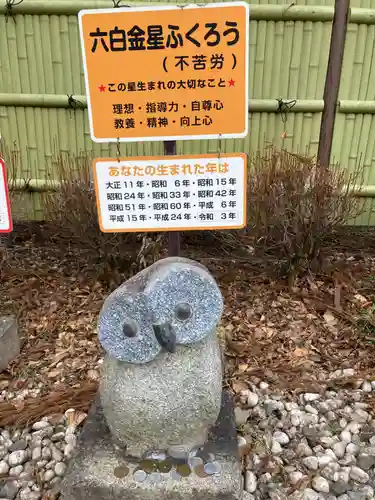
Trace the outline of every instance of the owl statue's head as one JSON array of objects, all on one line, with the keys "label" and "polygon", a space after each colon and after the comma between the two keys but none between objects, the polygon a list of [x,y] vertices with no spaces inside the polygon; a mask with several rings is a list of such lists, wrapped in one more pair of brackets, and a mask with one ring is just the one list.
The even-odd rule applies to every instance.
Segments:
[{"label": "owl statue's head", "polygon": [[160,260],[126,282],[108,296],[103,305],[99,319],[99,340],[102,346],[109,355],[121,361],[132,363],[146,363],[152,360],[163,350],[173,353],[178,344],[187,345],[198,342],[214,331],[220,319],[223,307],[223,297],[214,279],[205,267],[192,260],[174,257]]}]

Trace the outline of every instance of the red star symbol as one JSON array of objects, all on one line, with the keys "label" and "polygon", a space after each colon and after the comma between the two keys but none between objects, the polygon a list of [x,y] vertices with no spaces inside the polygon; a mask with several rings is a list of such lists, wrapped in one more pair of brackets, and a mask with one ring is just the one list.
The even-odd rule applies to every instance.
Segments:
[{"label": "red star symbol", "polygon": [[231,78],[232,79],[228,81],[229,85],[229,87],[234,87],[235,85],[235,81]]},{"label": "red star symbol", "polygon": [[99,88],[100,92],[104,92],[106,88],[102,83],[98,88]]}]

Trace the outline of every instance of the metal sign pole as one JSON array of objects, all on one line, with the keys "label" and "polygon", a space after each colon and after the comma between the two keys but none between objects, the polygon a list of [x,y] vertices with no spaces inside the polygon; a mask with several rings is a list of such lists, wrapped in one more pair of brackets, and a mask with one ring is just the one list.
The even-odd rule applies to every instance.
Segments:
[{"label": "metal sign pole", "polygon": [[[168,256],[180,256],[180,232],[176,231],[168,232]],[[176,155],[176,141],[164,141],[164,155],[169,156]]]}]

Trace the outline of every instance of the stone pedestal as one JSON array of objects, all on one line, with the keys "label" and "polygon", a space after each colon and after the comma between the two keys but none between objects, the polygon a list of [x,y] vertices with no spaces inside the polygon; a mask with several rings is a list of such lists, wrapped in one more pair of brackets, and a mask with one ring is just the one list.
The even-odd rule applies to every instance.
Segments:
[{"label": "stone pedestal", "polygon": [[7,368],[8,364],[12,361],[19,355],[20,351],[20,340],[18,332],[17,322],[15,318],[10,316],[2,317],[0,315],[0,373]]},{"label": "stone pedestal", "polygon": [[[231,398],[227,393],[223,393],[221,409],[217,424],[212,430],[201,457],[208,457],[219,472],[201,478],[204,472],[193,469],[187,477],[176,475],[174,466],[169,472],[148,472],[144,481],[139,481],[139,471],[143,469],[138,461],[134,461],[126,457],[123,450],[114,444],[101,407],[99,397],[91,409],[78,443],[76,452],[70,464],[62,486],[61,500],[212,500],[241,500],[243,490],[242,477],[238,455],[236,430],[233,417]],[[133,473],[138,470],[138,476]]]}]

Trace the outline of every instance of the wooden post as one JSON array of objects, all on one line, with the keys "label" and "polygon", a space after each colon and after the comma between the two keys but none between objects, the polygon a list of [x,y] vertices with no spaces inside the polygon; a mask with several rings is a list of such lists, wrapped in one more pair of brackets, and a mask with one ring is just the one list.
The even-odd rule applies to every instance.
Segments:
[{"label": "wooden post", "polygon": [[[168,233],[168,256],[180,256],[180,233],[177,231],[172,231]],[[164,141],[164,153],[167,157],[167,155],[176,155],[176,141]]]},{"label": "wooden post", "polygon": [[318,163],[324,167],[329,167],[332,146],[336,109],[337,105],[342,66],[350,5],[350,0],[335,0],[335,8],[332,26],[330,50],[324,92],[324,106],[321,123],[318,152]]}]

